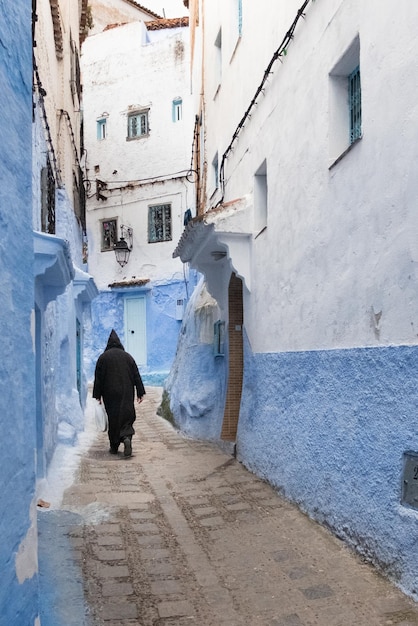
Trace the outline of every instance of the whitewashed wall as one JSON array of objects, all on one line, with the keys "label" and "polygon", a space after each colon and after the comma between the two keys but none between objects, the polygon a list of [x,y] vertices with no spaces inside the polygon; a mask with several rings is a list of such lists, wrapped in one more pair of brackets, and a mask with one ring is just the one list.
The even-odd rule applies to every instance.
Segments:
[{"label": "whitewashed wall", "polygon": [[[226,200],[253,193],[254,175],[264,158],[267,162],[268,194],[268,228],[252,245],[253,270],[252,280],[257,290],[257,306],[248,295],[246,313],[246,326],[253,348],[258,351],[313,349],[367,345],[417,343],[417,314],[416,295],[417,261],[416,178],[412,175],[418,127],[413,103],[418,77],[412,66],[418,42],[413,33],[415,7],[382,7],[381,3],[354,4],[329,0],[309,6],[282,63],[278,61],[251,116],[226,163]],[[275,16],[267,30],[264,20],[256,20],[257,6],[243,2],[243,35],[231,63],[227,56],[223,62],[221,88],[212,103],[211,63],[206,64],[207,84],[207,160],[217,151],[222,155],[235,128],[260,83],[270,57],[295,16],[299,2],[291,2],[278,6],[272,2],[267,13]],[[329,72],[359,34],[363,108],[363,140],[331,171],[330,81]],[[206,58],[222,20],[212,9],[206,16]],[[388,52],[400,32],[408,45],[399,47],[395,57]],[[254,41],[264,41],[254,55]],[[271,286],[271,268],[274,268],[275,286]]]},{"label": "whitewashed wall", "polygon": [[[230,271],[244,266],[244,380],[236,443],[238,458],[319,521],[323,522],[377,565],[403,589],[416,598],[417,567],[414,544],[418,526],[418,511],[401,500],[405,451],[418,451],[418,349],[417,214],[418,180],[414,172],[417,159],[418,110],[416,106],[418,41],[415,31],[418,7],[407,2],[391,3],[333,0],[310,1],[281,60],[275,64],[225,163],[225,190],[215,188],[211,167],[216,152],[220,163],[261,82],[271,59],[297,15],[301,2],[264,2],[261,20],[259,4],[242,0],[242,38],[231,42],[231,17],[223,2],[199,3],[204,15],[196,32],[195,59],[199,59],[199,45],[203,46],[204,72],[194,63],[194,93],[196,110],[201,105],[199,75],[204,92],[205,156],[208,167],[206,210],[227,203],[205,219],[214,242],[240,239],[242,246],[229,245],[226,260],[208,266],[207,249],[199,239],[192,264],[206,273],[209,291],[216,296],[221,310],[227,310],[226,286]],[[341,119],[336,123],[333,72],[358,38],[362,93],[362,138],[345,153],[349,131],[347,99],[338,104],[347,112],[347,141],[341,146]],[[213,424],[219,424],[219,415],[212,411],[210,424],[192,422],[173,392],[172,413],[186,431],[213,439]],[[266,229],[260,227],[255,175],[265,171],[268,189]],[[178,366],[172,388],[186,389],[204,376],[204,366],[189,381],[187,371]],[[243,199],[247,233],[237,227],[235,212],[227,213]],[[220,29],[222,36],[222,67],[215,65]],[[185,319],[185,329],[194,325]]]},{"label": "whitewashed wall", "polygon": [[[187,174],[190,167],[194,118],[190,92],[189,38],[187,28],[172,28],[147,32],[143,23],[137,21],[90,36],[83,45],[84,117],[85,142],[87,153],[86,165],[90,187],[88,202],[89,271],[94,275],[103,296],[98,302],[93,322],[93,353],[98,354],[106,344],[108,334],[114,325],[123,336],[123,313],[120,306],[122,299],[135,291],[131,288],[123,293],[109,292],[108,286],[116,282],[147,280],[147,335],[153,339],[153,349],[167,354],[165,360],[168,364],[174,355],[179,325],[175,315],[176,299],[186,299],[188,275],[179,259],[172,259],[174,247],[182,231],[185,211],[194,207],[193,187]],[[114,219],[133,230],[133,245],[128,264],[122,268],[118,265],[113,250],[101,252],[101,221],[105,219]],[[170,203],[172,212],[172,240],[158,243],[148,243],[148,206]],[[127,113],[134,109],[148,109],[149,136],[127,141]],[[179,96],[182,100],[182,120],[173,123],[172,102]],[[103,140],[97,140],[97,119],[106,118],[107,137]],[[107,200],[96,199],[96,178],[106,184],[101,193]],[[156,302],[168,325],[165,329],[154,310]],[[156,367],[149,346],[149,369]],[[109,322],[102,328],[100,320],[106,318]],[[163,333],[169,334],[169,341],[164,340]]]}]

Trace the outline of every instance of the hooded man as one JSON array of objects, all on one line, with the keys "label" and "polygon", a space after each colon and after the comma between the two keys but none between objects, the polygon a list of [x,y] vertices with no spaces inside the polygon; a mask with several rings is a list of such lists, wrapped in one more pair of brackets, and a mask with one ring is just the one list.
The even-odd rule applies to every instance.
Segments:
[{"label": "hooded man", "polygon": [[125,351],[116,332],[112,330],[105,350],[99,357],[96,364],[93,395],[101,404],[102,398],[109,418],[108,433],[110,444],[110,454],[117,454],[120,443],[124,443],[124,456],[129,458],[132,454],[132,436],[135,432],[132,424],[136,418],[134,402],[135,388],[137,393],[137,402],[142,402],[145,391],[139,371],[135,361],[131,355]]}]

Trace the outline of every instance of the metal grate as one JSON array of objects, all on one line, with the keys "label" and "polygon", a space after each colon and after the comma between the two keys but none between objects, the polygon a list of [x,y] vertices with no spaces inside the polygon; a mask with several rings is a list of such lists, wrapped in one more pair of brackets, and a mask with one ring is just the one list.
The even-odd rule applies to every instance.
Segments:
[{"label": "metal grate", "polygon": [[143,113],[138,113],[128,116],[128,138],[134,138],[146,135],[148,134],[148,112],[141,112]]},{"label": "metal grate", "polygon": [[349,101],[350,113],[350,145],[356,140],[361,137],[362,112],[361,101],[361,92],[360,71],[359,66],[348,76]]},{"label": "metal grate", "polygon": [[150,243],[166,241],[171,241],[172,237],[171,218],[171,204],[165,204],[161,205],[149,206],[148,241]]},{"label": "metal grate", "polygon": [[42,168],[41,173],[41,227],[42,231],[51,234],[55,234],[55,181],[51,164],[48,157],[46,167]]}]

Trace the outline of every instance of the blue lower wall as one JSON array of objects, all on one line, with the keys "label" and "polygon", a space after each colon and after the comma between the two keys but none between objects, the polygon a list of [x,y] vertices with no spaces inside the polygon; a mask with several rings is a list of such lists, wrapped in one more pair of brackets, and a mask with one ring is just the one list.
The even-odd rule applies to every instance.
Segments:
[{"label": "blue lower wall", "polygon": [[183,281],[174,281],[166,284],[153,285],[137,290],[130,289],[101,292],[92,302],[92,325],[85,352],[86,361],[85,365],[89,381],[93,380],[96,361],[105,348],[112,328],[117,332],[123,344],[125,344],[124,329],[124,298],[144,294],[146,302],[147,365],[139,367],[145,385],[156,386],[162,386],[168,374],[176,352],[178,337],[182,321],[176,319],[176,303],[178,299],[185,299],[185,287]]},{"label": "blue lower wall", "polygon": [[418,450],[418,347],[397,347],[270,354],[252,354],[248,341],[245,345],[245,361],[243,391],[237,440],[238,458],[250,469],[267,480],[314,518],[326,524],[379,566],[411,595],[418,594],[418,512],[400,505],[402,479],[403,453],[408,450]]},{"label": "blue lower wall", "polygon": [[166,389],[170,397],[170,406],[173,416],[175,425],[184,432],[193,437],[210,440],[219,441],[222,427],[226,388],[227,371],[225,359],[221,357],[215,358],[212,344],[189,343],[185,340],[179,342],[179,347],[175,363],[171,371],[166,384]]},{"label": "blue lower wall", "polygon": [[[0,60],[0,137],[0,221],[2,236],[0,240],[0,332],[2,340],[0,367],[0,427],[3,434],[3,444],[0,459],[0,480],[2,501],[0,519],[0,626],[21,625],[33,626],[38,612],[38,582],[36,556],[36,529],[30,516],[35,491],[36,403],[34,358],[31,331],[31,319],[34,300],[33,273],[32,201],[31,197],[32,86],[31,5],[23,0],[1,5],[0,34],[1,49]],[[10,245],[13,241],[13,253]]]}]

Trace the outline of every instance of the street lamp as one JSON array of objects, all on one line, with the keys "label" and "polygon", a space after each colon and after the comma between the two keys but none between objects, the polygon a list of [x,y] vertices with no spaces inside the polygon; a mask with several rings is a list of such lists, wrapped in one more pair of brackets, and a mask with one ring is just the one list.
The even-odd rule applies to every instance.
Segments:
[{"label": "street lamp", "polygon": [[114,244],[114,249],[116,257],[116,260],[121,267],[124,267],[128,262],[131,250],[132,250],[133,234],[133,229],[124,225],[120,225],[121,233],[120,240]]}]

